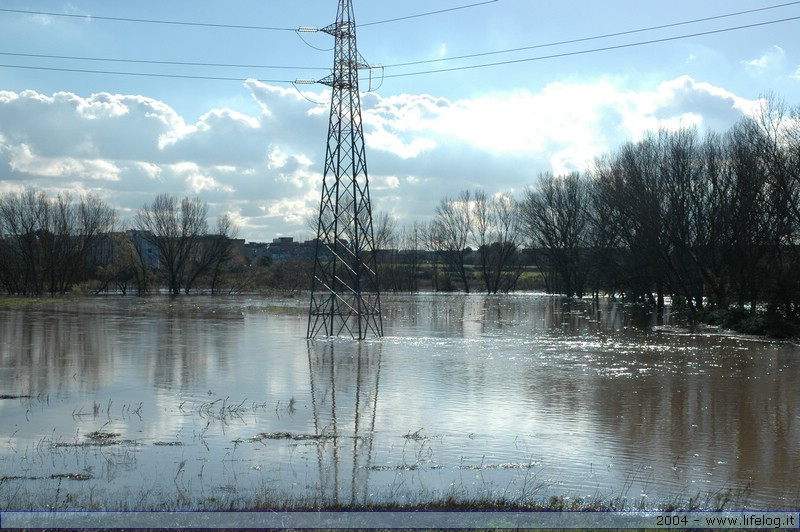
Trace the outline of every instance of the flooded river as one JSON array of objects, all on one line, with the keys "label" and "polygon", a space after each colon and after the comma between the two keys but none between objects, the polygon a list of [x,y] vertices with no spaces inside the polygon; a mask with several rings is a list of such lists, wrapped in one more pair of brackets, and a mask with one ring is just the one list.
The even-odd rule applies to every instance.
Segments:
[{"label": "flooded river", "polygon": [[525,500],[561,498],[614,501],[653,508],[670,503],[767,509],[796,509],[800,503],[800,347],[710,331],[693,332],[615,302],[573,302],[541,295],[479,296],[421,294],[383,297],[385,338],[358,343],[345,339],[306,341],[306,300],[202,297],[102,298],[0,311],[0,510],[59,508],[147,509],[243,507],[259,501],[275,504],[418,502],[444,498]]}]

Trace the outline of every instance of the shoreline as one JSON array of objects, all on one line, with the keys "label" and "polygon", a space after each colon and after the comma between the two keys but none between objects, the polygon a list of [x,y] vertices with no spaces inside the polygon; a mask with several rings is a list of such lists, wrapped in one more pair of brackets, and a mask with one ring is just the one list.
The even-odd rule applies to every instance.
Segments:
[{"label": "shoreline", "polygon": [[[685,323],[690,331],[699,325],[724,329],[731,332],[762,339],[790,341],[800,339],[800,323],[775,315],[770,315],[764,312],[752,313],[736,308],[711,310],[688,315],[679,308],[673,308],[673,318]],[[215,294],[196,292],[189,295],[183,294],[176,296],[166,293],[157,293],[142,295],[126,295],[114,293],[92,294],[87,293],[56,295],[12,295],[0,294],[0,309],[36,308],[72,302],[80,303],[84,302],[101,301],[108,297],[129,299],[133,301],[146,301],[153,298],[165,298],[171,300],[218,298],[232,299],[241,298],[245,300],[255,298],[264,298],[270,300],[285,300],[306,301],[299,296],[305,292],[277,290],[269,290],[262,292],[250,292],[235,294]],[[445,297],[460,294],[467,296],[487,296],[481,293],[427,292],[412,293],[400,292],[382,292],[381,295],[388,298],[395,295],[405,296],[439,294]],[[540,294],[544,297],[563,298],[568,302],[574,298],[535,292],[515,292],[506,295],[513,297],[518,294]],[[645,311],[655,311],[646,304],[641,305]],[[591,301],[587,298],[579,301]]]}]

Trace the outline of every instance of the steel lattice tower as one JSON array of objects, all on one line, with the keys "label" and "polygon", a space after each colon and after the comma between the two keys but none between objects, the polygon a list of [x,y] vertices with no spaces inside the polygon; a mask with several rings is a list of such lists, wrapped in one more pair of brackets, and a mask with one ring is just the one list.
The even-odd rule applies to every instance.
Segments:
[{"label": "steel lattice tower", "polygon": [[356,42],[356,30],[352,0],[339,0],[336,23],[320,30],[335,37],[333,73],[318,82],[331,86],[332,92],[324,172],[319,215],[307,337],[350,335],[359,340],[371,336],[382,337],[382,323],[373,229],[359,91],[359,70],[370,68],[358,52]]}]

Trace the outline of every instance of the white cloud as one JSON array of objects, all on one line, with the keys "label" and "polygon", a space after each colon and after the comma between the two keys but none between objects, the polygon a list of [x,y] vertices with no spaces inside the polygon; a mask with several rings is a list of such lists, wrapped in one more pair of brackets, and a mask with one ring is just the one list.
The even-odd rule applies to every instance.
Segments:
[{"label": "white cloud", "polygon": [[[329,98],[328,92],[302,94],[251,80],[245,84],[257,104],[256,115],[225,109],[209,109],[195,123],[189,123],[166,103],[142,96],[101,93],[87,97],[63,92],[49,96],[30,91],[0,93],[0,190],[15,190],[28,184],[50,191],[67,187],[99,193],[125,217],[161,192],[199,197],[209,203],[212,217],[228,212],[242,228],[239,235],[250,240],[270,240],[279,234],[309,233],[305,220],[317,211],[325,152],[328,111],[308,101]],[[587,167],[593,158],[643,134],[645,130],[693,124],[723,132],[755,104],[723,89],[685,76],[643,89],[633,89],[625,79],[551,83],[539,90],[520,89],[455,100],[424,94],[365,94],[362,101],[367,157],[376,208],[392,212],[404,222],[430,215],[441,197],[455,195],[460,189],[482,187],[489,193],[522,189],[542,171],[566,172]]]},{"label": "white cloud", "polygon": [[277,170],[275,178],[276,182],[286,183],[290,184],[297,189],[303,189],[315,184],[318,180],[318,175],[314,168],[314,162],[306,156],[301,154],[295,155],[284,155],[280,161],[279,165],[272,167]]},{"label": "white cloud", "polygon": [[[129,113],[130,109],[121,98],[111,96],[110,94],[102,93],[88,99],[75,98],[78,114],[87,120],[106,118],[114,118],[123,116]],[[68,100],[72,99],[75,95],[69,95],[61,93]]]},{"label": "white cloud", "polygon": [[160,166],[152,163],[144,162],[135,162],[134,165],[136,167],[148,178],[152,180],[157,179],[161,174],[161,170]]},{"label": "white cloud", "polygon": [[385,179],[386,187],[390,189],[392,189],[399,188],[400,184],[400,180],[395,176],[387,176]]},{"label": "white cloud", "polygon": [[781,69],[784,65],[786,55],[784,49],[774,44],[769,50],[759,57],[751,60],[741,61],[750,74],[760,75],[766,72]]},{"label": "white cloud", "polygon": [[309,216],[313,216],[317,211],[309,203],[306,198],[283,198],[272,203],[265,209],[268,216],[273,218],[277,218],[295,227],[305,228],[306,222]]},{"label": "white cloud", "polygon": [[551,83],[538,92],[519,90],[491,94],[466,100],[449,101],[422,95],[403,95],[372,102],[365,112],[365,127],[370,148],[394,154],[403,159],[435,157],[465,149],[485,153],[485,172],[490,175],[498,157],[516,161],[525,160],[547,161],[554,171],[563,172],[584,168],[597,156],[632,138],[640,138],[645,131],[691,125],[728,127],[751,107],[752,103],[720,88],[684,76],[664,83],[652,90],[632,91],[609,79],[588,83]]},{"label": "white cloud", "polygon": [[118,181],[120,177],[120,170],[112,161],[93,159],[81,159],[70,157],[42,157],[35,154],[27,144],[20,144],[8,148],[9,166],[12,171],[33,176],[97,180]]},{"label": "white cloud", "polygon": [[431,138],[418,137],[406,143],[398,134],[388,131],[381,127],[365,134],[365,141],[371,149],[384,151],[392,153],[403,159],[407,159],[417,157],[422,153],[436,148],[436,141]]},{"label": "white cloud", "polygon": [[220,191],[228,193],[235,192],[232,187],[223,185],[212,176],[214,168],[204,168],[193,162],[181,162],[165,166],[166,168],[174,174],[176,178],[180,179],[188,184],[188,188],[192,194],[197,195],[205,191]]},{"label": "white cloud", "polygon": [[753,113],[758,102],[739,97],[722,88],[703,82],[699,82],[688,76],[682,76],[675,79],[663,82],[653,91],[647,91],[632,93],[627,97],[631,104],[624,114],[626,128],[632,139],[639,139],[648,131],[653,131],[660,128],[673,129],[694,125],[721,132],[729,127],[744,115]]}]

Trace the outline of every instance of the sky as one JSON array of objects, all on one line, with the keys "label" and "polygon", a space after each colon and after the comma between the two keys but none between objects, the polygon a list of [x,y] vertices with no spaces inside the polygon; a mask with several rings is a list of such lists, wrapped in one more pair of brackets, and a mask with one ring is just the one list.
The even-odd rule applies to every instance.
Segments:
[{"label": "sky", "polygon": [[[405,0],[354,0],[359,52],[374,69],[362,72],[361,100],[371,198],[375,213],[388,213],[402,226],[430,219],[439,201],[464,189],[519,195],[543,172],[565,173],[590,169],[594,159],[659,128],[693,127],[722,133],[755,108],[760,98],[771,94],[793,107],[800,103],[800,2],[754,0],[674,1]],[[321,80],[331,71],[333,38],[322,32],[295,33],[295,28],[322,28],[336,20],[336,0],[187,0],[119,2],[92,0],[4,0],[0,6],[0,195],[32,187],[50,193],[95,194],[117,210],[121,227],[160,192],[207,201],[210,219],[226,213],[238,224],[238,237],[261,243],[283,235],[302,240],[314,237],[308,222],[318,211],[331,95],[325,85],[292,83],[297,80]]]}]

